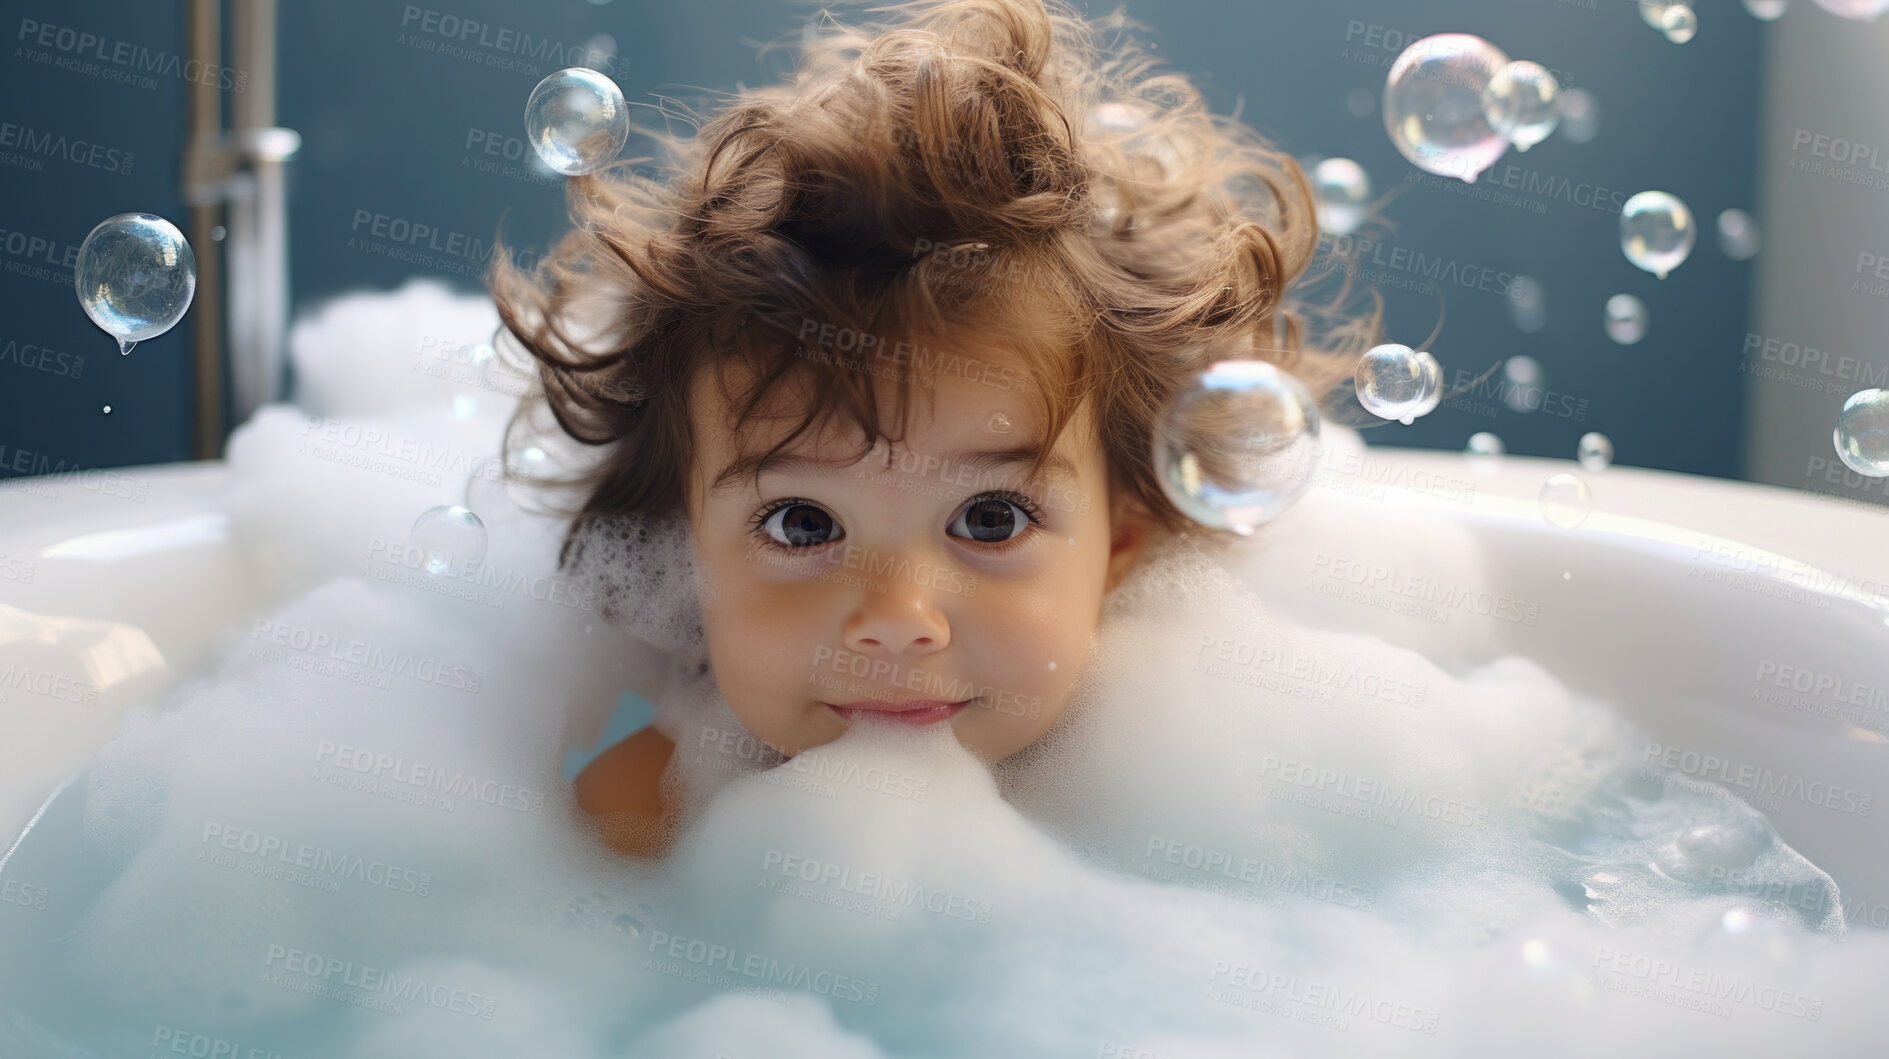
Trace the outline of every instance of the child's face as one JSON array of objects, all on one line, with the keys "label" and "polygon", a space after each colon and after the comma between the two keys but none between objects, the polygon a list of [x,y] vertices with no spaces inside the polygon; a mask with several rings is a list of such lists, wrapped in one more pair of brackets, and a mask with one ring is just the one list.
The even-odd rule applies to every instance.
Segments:
[{"label": "child's face", "polygon": [[[854,465],[763,468],[757,483],[735,482],[716,492],[713,480],[738,455],[731,420],[712,372],[702,372],[689,392],[696,452],[688,511],[707,588],[701,610],[715,679],[734,713],[755,735],[788,755],[834,740],[859,718],[835,707],[865,701],[966,703],[905,713],[901,723],[948,724],[963,745],[991,761],[1015,752],[1042,735],[1067,705],[1089,651],[1103,596],[1136,562],[1152,525],[1143,512],[1120,496],[1110,504],[1105,461],[1085,406],[1053,448],[1066,466],[1028,483],[1026,461],[968,462],[977,454],[1022,448],[1040,440],[1043,424],[1032,395],[981,379],[942,372],[935,381],[935,403],[915,391],[903,443],[880,441]],[[803,435],[788,452],[836,462],[858,451],[857,432],[845,437]],[[758,424],[743,451],[764,452],[798,417]],[[892,408],[889,379],[880,407]],[[870,717],[890,722],[899,715],[884,711]]]}]

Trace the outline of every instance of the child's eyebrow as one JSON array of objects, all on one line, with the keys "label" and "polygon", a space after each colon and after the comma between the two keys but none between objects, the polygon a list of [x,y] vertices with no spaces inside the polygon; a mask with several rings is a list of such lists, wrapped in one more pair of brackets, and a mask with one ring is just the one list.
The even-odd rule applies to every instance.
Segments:
[{"label": "child's eyebrow", "polygon": [[[842,469],[840,463],[784,452],[775,452],[756,459],[737,459],[721,471],[714,480],[710,493],[719,494],[756,482],[765,473],[812,473],[823,471],[834,473]],[[968,451],[944,457],[956,472],[963,467],[975,472],[986,472],[1002,466],[1034,463],[1042,450],[1034,445],[1006,449]],[[1073,462],[1059,452],[1052,451],[1044,462],[1045,477],[1074,481],[1080,476]]]}]

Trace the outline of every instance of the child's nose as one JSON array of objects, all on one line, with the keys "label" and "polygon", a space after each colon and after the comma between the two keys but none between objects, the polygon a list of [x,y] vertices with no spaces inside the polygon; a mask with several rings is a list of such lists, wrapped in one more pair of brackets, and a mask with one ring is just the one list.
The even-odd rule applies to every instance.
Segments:
[{"label": "child's nose", "polygon": [[941,650],[950,643],[950,625],[932,597],[935,589],[914,584],[882,581],[885,591],[863,590],[859,606],[847,622],[843,634],[847,649],[862,653],[875,649],[901,656],[927,654]]}]

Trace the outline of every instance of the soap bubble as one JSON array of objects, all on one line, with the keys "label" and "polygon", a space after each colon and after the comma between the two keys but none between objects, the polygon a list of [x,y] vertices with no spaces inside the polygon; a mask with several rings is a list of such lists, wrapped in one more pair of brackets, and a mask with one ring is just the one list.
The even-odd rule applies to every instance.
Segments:
[{"label": "soap bubble", "polygon": [[1605,328],[1608,335],[1617,343],[1624,345],[1635,344],[1643,338],[1648,326],[1648,312],[1644,303],[1634,295],[1621,293],[1608,298],[1605,308]]},{"label": "soap bubble", "polygon": [[1553,75],[1539,64],[1524,60],[1509,62],[1489,82],[1483,93],[1482,102],[1485,116],[1491,127],[1504,136],[1520,151],[1525,151],[1551,134],[1560,118],[1555,102],[1560,87]]},{"label": "soap bubble", "polygon": [[1814,0],[1817,4],[1825,10],[1840,17],[1858,20],[1873,20],[1889,7],[1889,0]]},{"label": "soap bubble", "polygon": [[1583,469],[1590,472],[1598,472],[1607,469],[1611,464],[1614,452],[1611,441],[1606,435],[1596,432],[1590,432],[1583,435],[1579,440],[1577,448],[1577,460]]},{"label": "soap bubble", "polygon": [[1320,419],[1315,403],[1298,379],[1265,361],[1235,359],[1216,362],[1172,398],[1164,411],[1153,442],[1154,462],[1163,491],[1183,512],[1203,526],[1248,535],[1289,508],[1309,485],[1318,461]]},{"label": "soap bubble", "polygon": [[580,175],[599,169],[617,156],[628,137],[628,108],[620,88],[607,76],[582,66],[557,71],[540,81],[530,95],[525,114],[527,138],[543,161],[553,170],[564,175]]},{"label": "soap bubble", "polygon": [[1736,209],[1726,209],[1719,214],[1717,222],[1721,248],[1727,257],[1736,260],[1748,260],[1757,253],[1760,245],[1760,236],[1754,220],[1744,211]]},{"label": "soap bubble", "polygon": [[1507,297],[1512,320],[1517,328],[1526,333],[1535,333],[1541,331],[1545,325],[1545,296],[1540,283],[1532,277],[1519,275],[1512,280],[1508,288]]},{"label": "soap bubble", "polygon": [[1591,509],[1591,493],[1584,480],[1573,474],[1563,472],[1549,476],[1540,491],[1538,501],[1542,517],[1551,524],[1568,529],[1576,528],[1586,520]]},{"label": "soap bubble", "polygon": [[1513,410],[1519,412],[1531,412],[1540,408],[1544,395],[1543,383],[1544,374],[1540,364],[1535,358],[1525,355],[1508,357],[1503,366],[1504,376],[1509,384],[1504,395],[1505,403]]},{"label": "soap bubble", "polygon": [[1621,215],[1621,245],[1626,256],[1634,265],[1663,279],[1688,258],[1696,240],[1696,226],[1688,207],[1674,195],[1660,191],[1645,191],[1632,196],[1624,206]]},{"label": "soap bubble", "polygon": [[1406,345],[1385,344],[1374,347],[1361,357],[1355,375],[1357,398],[1365,409],[1380,418],[1410,421],[1441,387],[1441,369],[1432,356],[1428,360]]},{"label": "soap bubble", "polygon": [[1469,34],[1441,34],[1420,39],[1405,49],[1389,71],[1384,96],[1384,120],[1392,142],[1408,161],[1428,172],[1460,178],[1470,183],[1507,150],[1510,142],[1491,127],[1483,111],[1483,95],[1491,80],[1509,63],[1507,56],[1489,42]]},{"label": "soap bubble", "polygon": [[1679,4],[1670,8],[1664,22],[1663,31],[1668,40],[1676,44],[1682,44],[1691,40],[1696,34],[1698,27],[1696,12],[1689,4]]},{"label": "soap bubble", "polygon": [[1560,92],[1556,99],[1556,107],[1559,117],[1557,128],[1564,138],[1574,143],[1583,144],[1591,141],[1598,132],[1599,110],[1597,101],[1593,95],[1585,89],[1576,88]]},{"label": "soap bubble", "polygon": [[1505,445],[1497,435],[1489,432],[1478,432],[1469,438],[1465,451],[1472,456],[1483,456],[1488,457],[1504,455],[1506,451]]},{"label": "soap bubble", "polygon": [[487,546],[487,533],[483,522],[477,514],[461,505],[434,507],[421,514],[414,523],[409,536],[410,543],[425,554],[425,571],[433,575],[461,576],[484,559]]},{"label": "soap bubble", "polygon": [[1663,33],[1672,43],[1686,43],[1697,31],[1697,14],[1685,0],[1639,0],[1640,15],[1647,24]]},{"label": "soap bubble", "polygon": [[1875,388],[1857,392],[1847,399],[1839,415],[1832,439],[1842,461],[1852,470],[1867,477],[1889,477],[1889,390]]},{"label": "soap bubble", "polygon": [[1355,161],[1345,158],[1326,158],[1313,168],[1311,176],[1315,191],[1317,217],[1320,228],[1336,234],[1347,234],[1355,230],[1365,217],[1371,190],[1368,174]]},{"label": "soap bubble", "polygon": [[1748,12],[1758,19],[1765,21],[1773,21],[1782,16],[1788,6],[1788,0],[1743,0],[1744,6]]},{"label": "soap bubble", "polygon": [[1374,110],[1376,103],[1375,95],[1366,88],[1353,88],[1346,96],[1346,107],[1349,113],[1356,117],[1366,117]]},{"label": "soap bubble", "polygon": [[156,337],[170,330],[190,307],[196,280],[194,253],[180,231],[167,220],[149,213],[116,214],[94,227],[81,244],[74,272],[75,288],[84,311],[100,327],[118,339],[122,353],[128,354],[137,342]]}]

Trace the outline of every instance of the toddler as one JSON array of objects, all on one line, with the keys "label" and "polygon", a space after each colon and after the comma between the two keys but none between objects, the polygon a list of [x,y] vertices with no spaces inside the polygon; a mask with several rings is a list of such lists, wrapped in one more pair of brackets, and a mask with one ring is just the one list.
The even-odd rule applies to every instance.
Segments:
[{"label": "toddler", "polygon": [[[490,286],[507,332],[536,359],[541,382],[514,427],[541,401],[564,434],[602,453],[581,479],[560,565],[579,563],[589,531],[624,518],[685,529],[698,597],[703,670],[748,736],[784,759],[833,740],[855,723],[946,725],[975,756],[994,763],[1037,741],[1067,706],[1087,658],[1103,600],[1154,543],[1191,530],[1157,482],[1150,446],[1163,403],[1211,361],[1234,356],[1271,360],[1323,395],[1349,380],[1357,354],[1375,341],[1378,314],[1344,315],[1339,303],[1284,305],[1285,289],[1308,268],[1318,239],[1309,185],[1299,166],[1237,121],[1212,116],[1188,80],[1155,70],[1115,16],[1092,22],[1045,0],[935,0],[885,7],[896,19],[863,29],[810,27],[787,85],[742,91],[689,139],[647,131],[668,153],[669,180],[650,182],[616,165],[569,182],[574,227],[530,276],[496,253]],[[676,744],[660,719],[605,751],[576,778],[575,797],[612,849],[659,856],[678,830],[677,786],[663,784]]]}]

